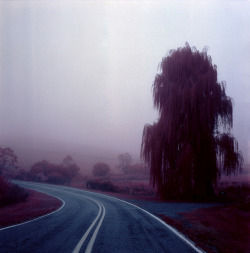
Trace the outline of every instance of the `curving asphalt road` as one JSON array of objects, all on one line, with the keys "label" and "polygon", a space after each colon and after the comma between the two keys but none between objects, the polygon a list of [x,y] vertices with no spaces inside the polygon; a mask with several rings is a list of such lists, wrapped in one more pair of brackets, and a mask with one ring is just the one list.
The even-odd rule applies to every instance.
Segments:
[{"label": "curving asphalt road", "polygon": [[53,213],[25,223],[10,227],[0,229],[0,252],[47,252],[45,253],[56,252],[99,252],[103,253],[108,252],[116,253],[125,252],[158,252],[156,253],[165,252],[204,252],[196,247],[193,243],[185,238],[175,230],[156,217],[144,210],[132,204],[101,194],[60,186],[55,186],[43,184],[23,182],[18,181],[18,185],[50,194],[62,200],[62,207]]}]

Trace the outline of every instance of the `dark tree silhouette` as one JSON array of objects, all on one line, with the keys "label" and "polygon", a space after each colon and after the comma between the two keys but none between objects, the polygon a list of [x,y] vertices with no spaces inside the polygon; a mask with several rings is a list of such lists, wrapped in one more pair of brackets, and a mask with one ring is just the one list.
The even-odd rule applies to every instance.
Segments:
[{"label": "dark tree silhouette", "polygon": [[110,168],[108,164],[101,162],[96,163],[93,167],[93,170],[92,171],[94,176],[105,176],[110,172]]},{"label": "dark tree silhouette", "polygon": [[62,164],[59,165],[50,163],[46,160],[40,161],[34,164],[26,175],[30,180],[32,180],[51,183],[58,184],[70,184],[73,178],[80,175],[80,169],[74,161],[71,156],[68,155],[63,159]]},{"label": "dark tree silhouette", "polygon": [[69,171],[71,178],[76,176],[79,175],[80,169],[77,165],[76,163],[70,155],[67,155],[63,160],[61,166],[62,164],[62,168],[63,167]]},{"label": "dark tree silhouette", "polygon": [[65,156],[61,164],[62,164],[63,167],[70,167],[72,165],[76,164],[72,157],[70,155],[66,155],[68,156]]},{"label": "dark tree silhouette", "polygon": [[14,168],[17,168],[16,163],[17,165],[18,159],[16,155],[12,149],[8,147],[6,148],[1,148],[0,146],[0,175],[3,174],[6,170]]},{"label": "dark tree silhouette", "polygon": [[33,165],[32,166],[30,172],[30,176],[31,174],[33,178],[33,175],[36,175],[36,177],[39,173],[39,176],[47,178],[46,177],[50,174],[51,168],[50,170],[51,165],[47,160],[44,160],[37,162]]},{"label": "dark tree silhouette", "polygon": [[222,173],[229,174],[238,172],[242,165],[243,159],[239,151],[237,142],[230,132],[233,124],[233,118],[232,99],[226,95],[225,90],[226,82],[217,82],[217,69],[216,65],[212,65],[212,59],[207,54],[206,48],[200,53],[196,48],[192,48],[186,43],[185,47],[175,50],[171,50],[167,56],[163,58],[160,66],[161,72],[156,75],[153,85],[153,90],[154,106],[159,110],[159,121],[151,125],[145,125],[142,138],[141,155],[150,168],[151,182],[153,186],[157,188],[159,195],[163,198],[199,198],[208,197],[214,194],[213,188]]},{"label": "dark tree silhouette", "polygon": [[132,162],[132,157],[129,153],[126,153],[118,155],[118,159],[119,163],[118,167],[122,169],[122,171],[124,174],[128,174],[129,172],[129,168]]}]

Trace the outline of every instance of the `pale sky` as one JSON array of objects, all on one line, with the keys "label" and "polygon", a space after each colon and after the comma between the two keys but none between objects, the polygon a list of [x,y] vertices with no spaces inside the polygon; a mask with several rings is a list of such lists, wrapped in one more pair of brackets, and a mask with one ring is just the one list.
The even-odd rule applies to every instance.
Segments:
[{"label": "pale sky", "polygon": [[234,99],[234,125],[233,132],[238,141],[246,162],[250,163],[250,33],[250,1],[101,1],[0,1],[0,146],[10,146],[17,142],[19,146],[37,147],[43,143],[50,143],[77,146],[81,145],[109,149],[118,153],[127,152],[139,157],[142,132],[145,123],[152,123],[157,120],[158,114],[153,108],[152,92],[151,87],[160,62],[169,50],[184,46],[186,42],[200,50],[205,46],[209,47],[208,54],[212,56],[213,64],[217,65],[219,81],[225,80],[227,84],[226,94]]}]

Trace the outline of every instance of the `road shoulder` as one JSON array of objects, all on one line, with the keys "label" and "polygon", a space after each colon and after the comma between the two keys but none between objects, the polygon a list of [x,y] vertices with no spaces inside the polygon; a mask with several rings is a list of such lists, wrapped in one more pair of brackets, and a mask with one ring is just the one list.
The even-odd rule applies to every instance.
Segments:
[{"label": "road shoulder", "polygon": [[52,212],[56,210],[61,207],[62,203],[59,199],[43,193],[27,189],[29,195],[26,201],[19,203],[7,206],[0,208],[0,228],[1,228],[21,223],[37,218],[41,216]]}]

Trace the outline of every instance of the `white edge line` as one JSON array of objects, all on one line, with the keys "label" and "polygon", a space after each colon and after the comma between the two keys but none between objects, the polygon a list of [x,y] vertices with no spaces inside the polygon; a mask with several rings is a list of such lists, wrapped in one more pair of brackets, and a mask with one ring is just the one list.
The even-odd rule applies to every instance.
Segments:
[{"label": "white edge line", "polygon": [[[156,216],[142,208],[135,205],[131,203],[121,199],[107,195],[99,193],[88,191],[87,191],[83,189],[76,189],[77,190],[84,191],[92,194],[93,195],[98,195],[106,197],[120,201],[132,206],[144,212],[150,216],[155,219],[159,222],[166,227],[178,237],[183,240],[183,241],[197,252],[200,253],[205,253],[205,251],[196,246],[195,243],[188,238],[183,234],[176,229],[165,222]],[[96,201],[88,197],[85,197],[86,198],[87,198],[95,202]],[[82,196],[76,193],[74,194]],[[60,190],[63,191],[65,190]],[[76,188],[72,188],[74,189]]]},{"label": "white edge line", "polygon": [[[92,236],[90,241],[87,246],[87,248],[85,252],[91,252],[93,245],[100,228],[106,213],[104,205],[98,201],[97,201],[92,198],[80,195],[81,194],[75,193],[74,192],[70,194],[76,195],[82,198],[86,198],[93,202],[97,204],[99,208],[99,211],[97,216],[88,229],[84,234],[72,252],[73,253],[78,253],[80,250],[88,235],[97,221],[101,215],[102,207],[103,209],[103,213],[101,218]],[[50,215],[60,210],[64,207],[65,203],[60,197],[57,197],[53,195],[39,190],[35,190],[26,186],[27,187],[23,186],[22,187],[46,194],[56,198],[60,200],[63,204],[60,208],[50,213],[41,216],[31,220],[21,223],[6,227],[0,229],[0,231],[11,228],[26,224],[42,218],[46,216]],[[52,187],[48,186],[41,186],[41,187],[58,191],[69,193],[65,190],[61,189],[56,189]],[[31,186],[36,186],[40,187],[40,185],[36,184],[30,183]]]},{"label": "white edge line", "polygon": [[103,194],[94,192],[86,191],[87,192],[88,192],[99,195],[114,199],[118,200],[125,203],[137,208],[142,211],[144,212],[155,219],[166,227],[187,244],[197,252],[200,253],[204,253],[206,252],[196,246],[194,242],[189,239],[183,234],[181,233],[173,227],[166,223],[162,220],[156,216],[149,212],[144,209],[137,206],[124,200],[118,198]]},{"label": "white edge line", "polygon": [[[52,194],[51,194],[43,192],[43,191],[31,189],[38,192],[40,192],[51,196],[58,199],[62,202],[62,204],[60,208],[54,211],[38,217],[33,219],[29,220],[28,221],[13,225],[2,228],[0,228],[0,231],[6,230],[11,228],[23,225],[40,219],[53,214],[61,210],[65,205],[64,199],[63,201],[60,197],[53,196]],[[27,189],[29,189],[31,188],[28,188],[24,186],[21,186]]]},{"label": "white edge line", "polygon": [[[92,223],[88,229],[84,234],[80,240],[77,244],[73,251],[71,252],[74,253],[78,253],[80,250],[88,235],[99,218],[101,214],[102,209],[101,208],[100,204],[95,201],[94,201],[98,206],[99,208],[99,210],[98,214],[95,219]],[[75,195],[79,195],[81,194],[77,194]],[[83,197],[82,195],[81,197]]]},{"label": "white edge line", "polygon": [[104,205],[100,202],[98,201],[100,205],[101,205],[103,209],[103,213],[101,218],[91,238],[89,242],[85,251],[85,253],[91,253],[93,246],[99,231],[104,219],[106,213]]},{"label": "white edge line", "polygon": [[[85,196],[78,193],[72,192],[71,194],[78,196],[78,197],[87,199],[93,202],[99,207],[99,211],[97,216],[88,229],[84,234],[72,252],[73,253],[78,253],[81,249],[82,246],[87,238],[89,234],[101,215],[102,212],[102,216],[99,221],[97,227],[96,227],[90,240],[85,251],[85,253],[91,253],[93,246],[99,231],[104,219],[106,212],[104,205],[100,202],[90,197]],[[55,189],[55,190],[64,192],[69,193],[71,193],[66,190],[60,189]],[[86,192],[88,191],[81,190],[80,188],[80,191]],[[49,188],[51,187],[47,187],[45,188]],[[53,189],[55,188],[50,188]]]},{"label": "white edge line", "polygon": [[[85,252],[91,253],[91,251],[98,233],[104,219],[106,213],[104,205],[100,202],[90,197],[85,196],[78,193],[72,192],[68,192],[67,190],[54,188],[49,186],[43,186],[41,187],[46,188],[58,191],[64,192],[68,194],[70,193],[71,194],[78,196],[78,197],[87,199],[95,203],[99,208],[99,209],[98,213],[96,217],[82,237],[75,247],[72,253],[78,253],[81,249],[82,246],[87,238],[89,234],[101,215],[102,212],[102,215],[102,216],[95,230],[94,231],[92,236],[89,242],[85,251]],[[88,191],[81,190],[80,191],[86,192]],[[103,214],[102,211],[102,209],[103,210]]]},{"label": "white edge line", "polygon": [[[189,239],[188,238],[173,227],[166,223],[162,220],[156,216],[152,214],[144,209],[137,206],[124,200],[118,198],[103,194],[89,191],[87,191],[83,189],[76,189],[82,191],[86,191],[86,192],[106,197],[120,201],[139,209],[158,221],[159,222],[166,227],[187,244],[197,252],[200,253],[204,253],[206,252],[196,246],[194,242]],[[39,219],[52,214],[58,211],[64,207],[65,203],[63,200],[58,197],[55,198],[57,198],[63,202],[63,205],[57,210],[51,213],[44,215],[32,220],[22,223],[18,224],[3,228],[0,229],[0,231],[13,227],[14,227],[28,223]],[[56,196],[49,194],[48,194],[54,197]],[[46,187],[49,188],[51,187]]]}]

